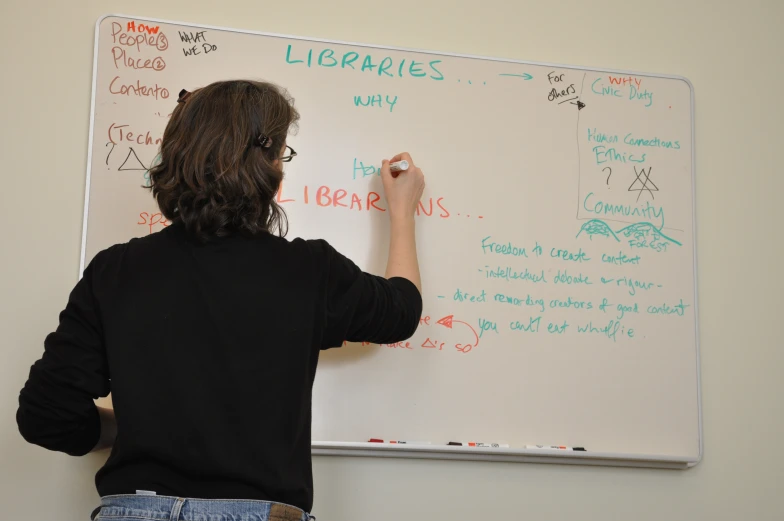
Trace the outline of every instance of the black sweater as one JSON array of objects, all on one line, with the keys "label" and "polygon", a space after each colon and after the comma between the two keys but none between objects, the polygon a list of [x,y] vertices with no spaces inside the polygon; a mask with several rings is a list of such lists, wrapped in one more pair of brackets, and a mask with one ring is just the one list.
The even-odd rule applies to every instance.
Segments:
[{"label": "black sweater", "polygon": [[422,299],[414,284],[403,278],[385,279],[367,274],[323,241],[286,240],[271,236],[218,238],[203,245],[191,239],[177,223],[160,232],[109,248],[96,256],[71,294],[56,331],[46,338],[44,356],[34,364],[20,396],[17,420],[21,434],[31,443],[77,456],[89,452],[99,440],[100,422],[93,399],[111,394],[119,432],[109,459],[95,477],[99,495],[128,494],[142,489],[179,497],[257,499],[289,503],[310,512],[313,497],[311,462],[311,394],[320,350],[351,341],[393,343],[413,335],[422,311]]}]

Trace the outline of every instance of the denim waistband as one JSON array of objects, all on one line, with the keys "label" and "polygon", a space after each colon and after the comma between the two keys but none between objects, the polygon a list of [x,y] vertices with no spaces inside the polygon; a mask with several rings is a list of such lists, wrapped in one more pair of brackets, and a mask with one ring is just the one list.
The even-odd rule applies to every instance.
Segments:
[{"label": "denim waistband", "polygon": [[101,506],[95,509],[90,519],[99,521],[124,520],[127,519],[165,521],[306,521],[316,520],[313,516],[294,506],[268,501],[232,499],[228,500],[212,499],[181,498],[168,496],[134,494],[105,496],[101,498]]}]

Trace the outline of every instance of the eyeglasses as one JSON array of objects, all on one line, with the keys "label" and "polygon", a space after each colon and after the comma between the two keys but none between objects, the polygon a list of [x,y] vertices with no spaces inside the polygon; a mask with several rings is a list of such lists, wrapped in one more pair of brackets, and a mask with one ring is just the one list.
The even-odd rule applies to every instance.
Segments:
[{"label": "eyeglasses", "polygon": [[291,147],[287,145],[286,146],[286,147],[288,154],[278,159],[282,162],[290,162],[293,158],[297,156],[297,152]]}]

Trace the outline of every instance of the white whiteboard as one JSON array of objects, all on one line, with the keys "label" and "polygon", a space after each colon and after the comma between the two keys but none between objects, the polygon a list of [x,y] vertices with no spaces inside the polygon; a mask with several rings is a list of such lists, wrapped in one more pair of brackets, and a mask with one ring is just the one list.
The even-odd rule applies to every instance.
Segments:
[{"label": "white whiteboard", "polygon": [[[426,173],[427,186],[417,223],[426,319],[412,340],[397,346],[353,345],[323,353],[314,390],[313,421],[314,453],[392,456],[448,457],[678,467],[696,463],[702,456],[695,260],[693,92],[689,81],[680,78],[397,49],[266,34],[118,15],[101,18],[96,27],[92,110],[81,268],[102,248],[162,229],[165,224],[143,183],[180,88],[194,89],[220,79],[249,78],[275,82],[289,89],[302,116],[299,132],[288,141],[300,154],[288,167],[280,199],[291,223],[290,237],[325,238],[368,272],[383,273],[389,227],[375,167],[383,157],[408,149]],[[479,450],[445,446],[448,440],[509,443],[510,449]],[[526,443],[586,446],[587,453],[524,450]],[[364,443],[370,438],[432,441],[431,446],[393,446]]]}]

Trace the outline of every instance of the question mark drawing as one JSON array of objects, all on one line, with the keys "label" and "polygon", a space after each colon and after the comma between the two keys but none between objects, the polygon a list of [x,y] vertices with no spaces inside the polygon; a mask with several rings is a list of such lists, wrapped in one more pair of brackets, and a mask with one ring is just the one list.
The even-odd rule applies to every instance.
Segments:
[{"label": "question mark drawing", "polygon": [[609,173],[607,177],[606,184],[609,185],[609,180],[612,173],[611,167],[608,166],[603,169],[604,170],[602,171],[609,170]]},{"label": "question mark drawing", "polygon": [[109,158],[116,145],[116,144],[112,142],[107,142],[105,146],[107,146],[111,143],[112,145],[112,147],[107,155],[105,164],[108,166],[108,164]]}]

